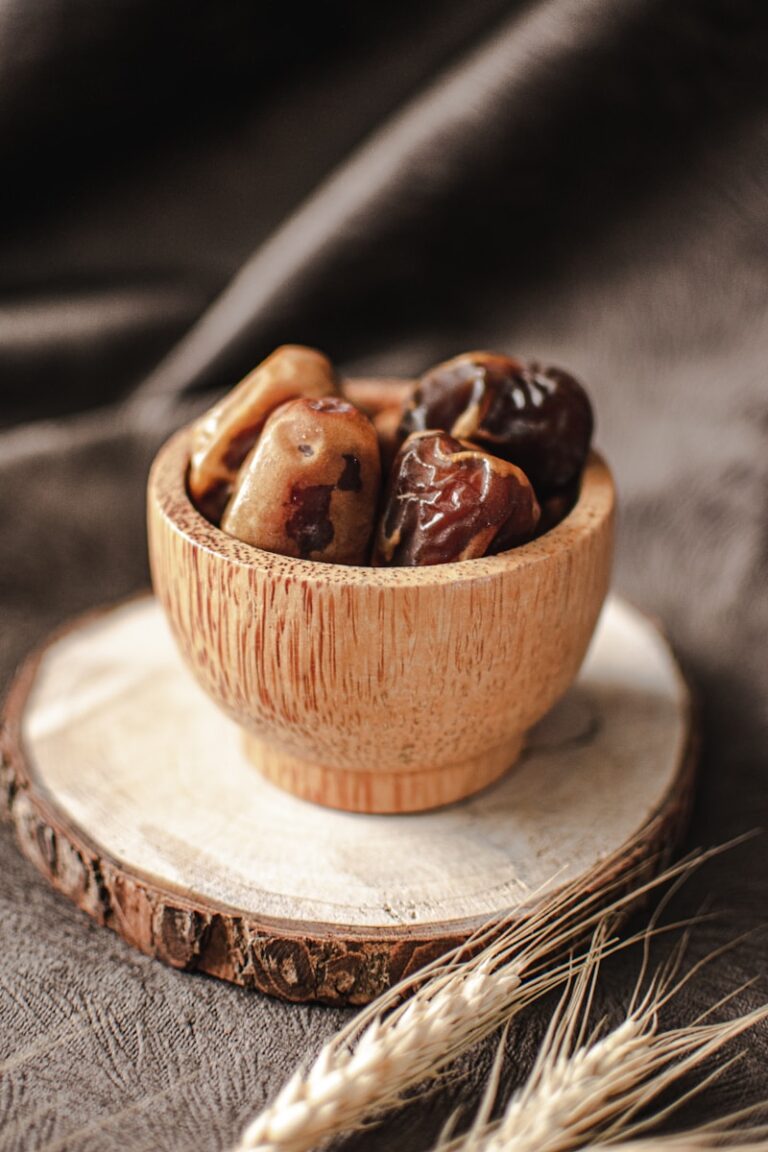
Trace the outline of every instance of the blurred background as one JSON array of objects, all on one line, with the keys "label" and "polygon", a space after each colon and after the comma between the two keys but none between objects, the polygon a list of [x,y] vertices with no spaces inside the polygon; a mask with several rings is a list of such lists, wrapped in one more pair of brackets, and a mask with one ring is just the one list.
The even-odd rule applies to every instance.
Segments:
[{"label": "blurred background", "polygon": [[[703,764],[690,844],[717,843],[768,820],[768,7],[759,0],[394,0],[386,4],[164,0],[0,0],[0,674],[3,686],[25,652],[68,615],[143,588],[147,579],[142,497],[148,465],[161,440],[283,341],[317,344],[348,372],[413,374],[465,348],[483,347],[560,363],[584,379],[597,408],[597,442],[614,466],[622,501],[615,585],[667,627],[700,700]],[[0,1085],[1,1148],[219,1148],[279,1082],[298,1049],[312,1049],[338,1022],[339,1012],[291,1008],[160,968],[88,923],[39,881],[1,831],[0,1060],[17,1050],[20,1035],[41,1053]],[[705,896],[730,911],[727,927],[705,929],[702,948],[763,924],[768,894],[765,841],[759,837],[711,865],[681,911],[693,911]],[[422,1148],[446,1106],[438,1096],[398,1131],[381,1136],[375,1147]],[[729,955],[722,984],[765,971],[760,934]],[[764,1053],[757,1038],[740,1083],[766,1096]],[[103,1120],[127,1106],[131,1137],[123,1124]],[[78,1035],[45,1049],[46,1036]]]}]

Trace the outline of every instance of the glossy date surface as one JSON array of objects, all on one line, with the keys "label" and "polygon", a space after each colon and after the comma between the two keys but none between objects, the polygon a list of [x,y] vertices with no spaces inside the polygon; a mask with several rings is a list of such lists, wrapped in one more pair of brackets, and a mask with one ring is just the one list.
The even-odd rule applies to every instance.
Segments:
[{"label": "glossy date surface", "polygon": [[287,556],[343,564],[367,564],[380,486],[379,446],[373,423],[350,403],[335,396],[314,399],[297,399],[283,404],[268,419],[255,447],[241,468],[233,494],[220,523],[224,531],[256,547]]},{"label": "glossy date surface", "polygon": [[591,404],[580,382],[562,369],[545,367],[490,352],[475,352],[462,355],[434,367],[422,377],[400,426],[401,438],[415,431],[442,430],[456,437],[470,440],[486,451],[512,462],[525,472],[540,498],[571,485],[581,473],[589,450],[594,424]]},{"label": "glossy date surface", "polygon": [[278,348],[217,404],[196,421],[192,429],[191,456],[188,483],[191,498],[203,515],[218,524],[235,487],[238,472],[259,437],[270,414],[284,402],[299,397],[317,398],[335,394],[339,381],[328,358],[314,349],[298,345],[287,345]]},{"label": "glossy date surface", "polygon": [[412,434],[406,441],[395,460],[378,532],[374,563],[378,565],[407,566],[433,565],[484,556],[498,537],[507,548],[533,537],[539,517],[539,507],[531,485],[520,469],[446,433],[430,431]]}]

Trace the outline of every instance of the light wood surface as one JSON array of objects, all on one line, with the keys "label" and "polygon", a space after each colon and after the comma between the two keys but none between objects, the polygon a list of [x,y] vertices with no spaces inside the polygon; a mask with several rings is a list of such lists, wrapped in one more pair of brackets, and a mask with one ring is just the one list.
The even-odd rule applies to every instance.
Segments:
[{"label": "light wood surface", "polygon": [[153,466],[148,489],[148,525],[153,584],[184,658],[207,693],[247,731],[254,761],[272,781],[305,799],[350,811],[399,812],[422,810],[452,802],[486,786],[514,763],[528,729],[560,698],[578,672],[608,587],[612,554],[614,491],[609,469],[596,453],[588,461],[577,506],[561,524],[538,540],[498,556],[424,568],[371,569],[290,559],[255,549],[217,529],[194,509],[185,490],[190,434],[183,429],[162,448]]},{"label": "light wood surface", "polygon": [[194,968],[293,1000],[362,1003],[457,941],[490,916],[530,906],[531,896],[580,876],[586,890],[617,879],[645,860],[652,869],[670,852],[684,819],[691,783],[690,724],[688,694],[664,640],[647,620],[621,602],[610,601],[576,685],[532,734],[516,769],[492,787],[458,805],[419,815],[371,816],[334,811],[304,802],[273,786],[245,758],[238,729],[195,683],[179,655],[158,604],[148,596],[78,622],[29,660],[10,691],[2,736],[2,791],[22,850],[61,892],[140,949],[178,967]]}]

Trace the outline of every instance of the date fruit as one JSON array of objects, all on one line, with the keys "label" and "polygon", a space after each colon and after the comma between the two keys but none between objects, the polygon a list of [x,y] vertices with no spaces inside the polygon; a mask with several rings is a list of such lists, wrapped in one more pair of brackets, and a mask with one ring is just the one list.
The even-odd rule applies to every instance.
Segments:
[{"label": "date fruit", "polygon": [[533,537],[539,517],[539,507],[530,481],[519,468],[439,430],[411,434],[395,458],[390,485],[379,526],[374,563],[378,565],[421,566],[464,560],[484,556],[498,538],[508,548]]},{"label": "date fruit", "polygon": [[576,379],[561,369],[528,364],[507,356],[486,352],[471,352],[435,366],[422,377],[401,423],[401,436],[429,429],[441,429],[456,437],[473,441],[485,450],[512,462],[526,473],[540,499],[573,483],[584,467],[593,431],[593,413],[587,394]]},{"label": "date fruit", "polygon": [[417,384],[417,380],[392,377],[359,377],[357,378],[344,378],[340,384],[341,395],[361,410],[372,419],[380,412],[394,407],[402,409],[411,401]]},{"label": "date fruit", "polygon": [[191,498],[201,513],[217,524],[234,488],[238,471],[256,442],[270,413],[286,401],[299,397],[317,398],[335,394],[339,388],[336,374],[328,358],[316,350],[298,345],[285,345],[277,349],[236,387],[193,425],[188,485]]},{"label": "date fruit", "polygon": [[370,420],[348,401],[333,396],[314,399],[300,398],[284,403],[268,417],[259,439],[241,468],[233,495],[223,514],[221,526],[225,532],[259,548],[291,557],[351,565],[367,564],[376,511],[380,480],[380,461],[377,434]]},{"label": "date fruit", "polygon": [[401,444],[399,433],[402,411],[401,407],[391,407],[382,409],[371,417],[378,436],[383,473],[388,474],[392,464]]},{"label": "date fruit", "polygon": [[559,524],[574,508],[578,499],[580,486],[578,480],[567,487],[543,499],[541,503],[541,516],[537,529],[537,536],[543,535]]}]

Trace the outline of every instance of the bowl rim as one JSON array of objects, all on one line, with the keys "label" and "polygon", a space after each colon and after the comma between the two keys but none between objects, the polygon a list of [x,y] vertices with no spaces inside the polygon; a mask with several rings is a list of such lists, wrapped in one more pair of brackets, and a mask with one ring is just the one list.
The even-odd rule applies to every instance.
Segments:
[{"label": "bowl rim", "polygon": [[147,490],[148,514],[159,513],[188,544],[228,563],[282,579],[290,576],[296,580],[314,584],[331,584],[375,588],[413,588],[483,581],[549,561],[554,557],[571,551],[586,538],[602,531],[612,519],[615,505],[615,492],[612,474],[604,458],[594,449],[590,451],[583,475],[579,498],[570,513],[556,526],[539,538],[497,555],[422,567],[378,567],[348,565],[288,557],[263,550],[234,538],[206,519],[196,508],[189,497],[186,480],[190,457],[191,425],[186,425],[166,440],[157,453],[150,471]]}]

